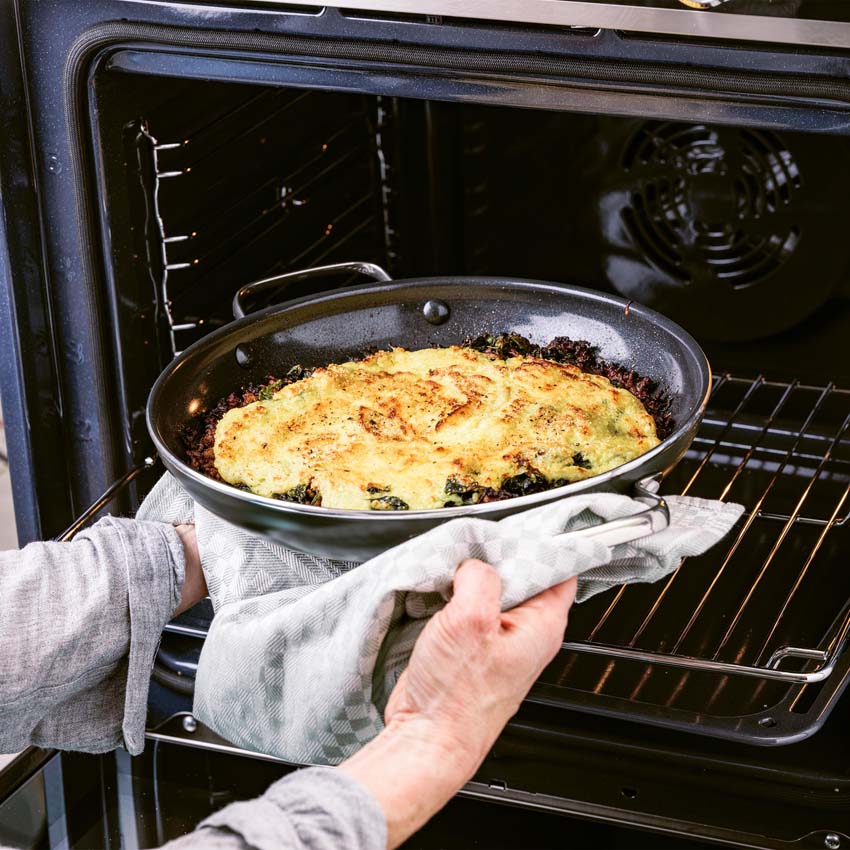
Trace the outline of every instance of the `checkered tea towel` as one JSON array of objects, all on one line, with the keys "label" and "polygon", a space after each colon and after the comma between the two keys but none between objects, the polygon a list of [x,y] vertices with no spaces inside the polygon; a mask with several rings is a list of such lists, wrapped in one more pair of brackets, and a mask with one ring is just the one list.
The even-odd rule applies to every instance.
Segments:
[{"label": "checkered tea towel", "polygon": [[742,506],[685,497],[667,497],[672,519],[669,528],[633,543],[610,547],[591,539],[561,541],[557,534],[637,513],[646,506],[624,495],[587,493],[510,516],[498,522],[464,517],[449,521],[362,564],[321,559],[285,549],[244,532],[196,505],[171,475],[163,476],[137,513],[140,519],[195,523],[202,562],[216,614],[202,652],[197,675],[194,708],[196,717],[235,745],[300,763],[335,764],[348,757],[383,728],[382,710],[427,619],[447,602],[456,568],[470,556],[493,564],[503,581],[502,608],[508,609],[553,585],[579,574],[578,602],[623,582],[655,582],[677,568],[684,557],[701,554],[725,535],[741,515]]}]

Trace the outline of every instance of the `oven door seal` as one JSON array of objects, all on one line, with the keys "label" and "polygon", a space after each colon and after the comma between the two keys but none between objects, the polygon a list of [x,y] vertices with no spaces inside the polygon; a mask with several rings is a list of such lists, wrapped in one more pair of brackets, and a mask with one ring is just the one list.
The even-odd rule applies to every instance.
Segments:
[{"label": "oven door seal", "polygon": [[850,105],[850,79],[756,72],[744,73],[719,67],[701,71],[681,64],[589,57],[574,58],[548,54],[456,49],[373,40],[299,36],[267,33],[191,29],[144,23],[114,22],[99,25],[85,32],[72,46],[65,63],[64,86],[74,119],[81,117],[80,84],[93,60],[106,50],[141,45],[209,50],[248,51],[315,60],[339,60],[443,71],[522,76],[660,88],[723,96],[734,94],[752,97],[775,97],[837,102]]}]

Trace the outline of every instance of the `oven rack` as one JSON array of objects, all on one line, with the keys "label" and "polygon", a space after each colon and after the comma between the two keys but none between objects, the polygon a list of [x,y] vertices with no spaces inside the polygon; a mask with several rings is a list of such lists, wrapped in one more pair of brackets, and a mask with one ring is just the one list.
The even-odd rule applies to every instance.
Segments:
[{"label": "oven rack", "polygon": [[[741,501],[747,509],[738,526],[715,550],[688,564],[657,585],[627,585],[575,608],[562,650],[532,691],[530,700],[604,713],[759,743],[776,743],[811,733],[826,716],[823,704],[837,698],[849,674],[850,581],[825,594],[818,587],[843,570],[838,558],[821,557],[834,538],[847,530],[850,506],[850,391],[835,386],[739,377],[728,373],[715,375],[709,405],[700,432],[683,461],[666,476],[665,492]],[[66,540],[141,474],[157,465],[150,456],[116,483],[59,538]],[[204,638],[208,625],[186,615],[167,625],[165,631],[177,638]],[[700,652],[692,651],[693,639],[719,602],[724,608],[713,646],[700,639]],[[680,696],[699,681],[711,681],[698,711]],[[668,685],[673,694],[652,693],[645,683],[654,677]],[[728,704],[711,719],[718,692],[723,691]],[[763,551],[749,544],[760,534],[771,542]],[[682,676],[681,681],[658,675],[663,669]],[[752,716],[751,728],[741,728],[741,715]],[[787,547],[794,557],[783,558]],[[610,684],[619,678],[619,690]]]},{"label": "oven rack", "polygon": [[[720,544],[728,549],[719,568],[718,579],[756,520],[782,522],[782,531],[758,572],[754,585],[746,592],[715,652],[709,658],[677,654],[716,585],[716,578],[699,599],[681,631],[673,640],[671,653],[642,650],[636,645],[673,585],[686,579],[687,570],[676,571],[660,587],[631,638],[622,646],[594,641],[607,620],[614,616],[629,587],[621,587],[594,626],[586,640],[564,641],[561,649],[706,672],[754,677],[796,684],[820,683],[832,674],[838,658],[850,639],[850,598],[840,610],[832,627],[815,648],[783,644],[772,649],[766,659],[753,664],[732,663],[718,660],[719,653],[753,597],[755,586],[762,580],[794,525],[809,524],[821,529],[787,595],[777,604],[777,618],[763,642],[758,658],[763,660],[771,639],[798,591],[830,532],[847,524],[850,506],[850,392],[828,384],[823,387],[766,380],[760,376],[752,380],[725,374],[713,377],[712,400],[725,384],[739,388],[740,400],[726,422],[708,415],[689,455],[697,459],[694,470],[679,494],[688,495],[711,460],[724,450],[735,449],[743,456],[735,466],[729,465],[728,479],[716,498],[726,499],[735,483],[761,447],[763,455],[773,455],[773,470],[756,500],[748,506],[737,534]],[[808,462],[812,471],[801,483],[799,497],[789,513],[771,512],[762,507],[787,466]],[[759,425],[750,425],[751,444],[735,439],[736,425],[740,428],[742,415],[759,392],[770,389],[779,391],[771,411]],[[793,400],[794,393],[812,393],[816,398],[798,431],[784,429],[776,422]],[[805,515],[804,508],[822,479],[829,476],[845,486],[836,489],[826,517]],[[809,430],[831,397],[847,410],[833,432],[814,433]],[[769,436],[785,438],[785,450],[760,445]],[[798,671],[779,668],[794,659],[814,668]],[[703,435],[708,428],[717,432],[713,440]]]},{"label": "oven rack", "polygon": [[[157,296],[163,311],[172,357],[208,330],[225,323],[231,316],[206,316],[197,303],[199,293],[240,280],[264,277],[295,268],[312,267],[334,260],[339,254],[383,255],[388,265],[397,258],[396,233],[391,213],[395,177],[390,147],[394,114],[382,96],[337,110],[315,100],[329,94],[272,89],[247,98],[216,103],[176,124],[157,127],[165,111],[139,121],[138,141],[150,211],[148,236],[159,279]],[[331,115],[312,133],[298,112]],[[251,164],[251,152],[268,148],[280,155]],[[286,133],[297,136],[298,150],[286,145]],[[299,131],[282,129],[298,125]]]}]

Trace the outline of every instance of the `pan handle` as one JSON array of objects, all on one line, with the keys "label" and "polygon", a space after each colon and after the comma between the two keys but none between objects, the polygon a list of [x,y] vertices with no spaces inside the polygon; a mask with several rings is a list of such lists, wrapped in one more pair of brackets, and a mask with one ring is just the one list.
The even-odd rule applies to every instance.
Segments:
[{"label": "pan handle", "polygon": [[635,499],[648,505],[647,509],[636,514],[607,522],[603,524],[569,532],[556,536],[555,540],[592,539],[611,546],[629,542],[649,535],[667,528],[670,523],[669,507],[663,497],[656,494],[660,484],[660,475],[643,479],[635,484]]},{"label": "pan handle", "polygon": [[250,283],[240,288],[233,298],[232,307],[234,318],[239,319],[246,315],[246,311],[243,305],[243,300],[248,296],[265,290],[283,288],[300,281],[319,276],[357,273],[370,277],[375,281],[386,282],[393,280],[383,268],[375,264],[367,262],[356,261],[327,265],[294,272],[285,273]]}]

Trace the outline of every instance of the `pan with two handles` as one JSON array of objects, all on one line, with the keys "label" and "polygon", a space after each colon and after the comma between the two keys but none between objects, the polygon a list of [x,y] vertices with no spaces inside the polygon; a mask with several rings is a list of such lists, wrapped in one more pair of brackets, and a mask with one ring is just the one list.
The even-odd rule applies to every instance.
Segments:
[{"label": "pan with two handles", "polygon": [[[244,286],[234,298],[235,321],[215,331],[186,349],[167,366],[150,392],[147,409],[148,428],[165,466],[203,507],[239,527],[297,551],[324,557],[360,562],[450,519],[467,516],[496,520],[513,513],[587,491],[629,492],[647,504],[645,512],[570,534],[601,536],[608,544],[634,539],[667,526],[668,508],[656,494],[656,477],[679,461],[693,441],[712,386],[709,365],[697,342],[683,329],[659,313],[610,295],[574,286],[512,278],[438,277],[392,281],[385,271],[369,263],[342,263],[273,277]],[[457,344],[483,333],[515,332],[540,345],[562,335],[598,346],[600,357],[651,378],[669,394],[674,430],[652,450],[612,470],[553,489],[501,501],[429,510],[389,511],[346,510],[299,504],[255,495],[205,476],[188,465],[181,435],[190,421],[245,384],[261,384],[268,375],[283,375],[291,366],[316,367],[360,357],[365,351],[395,347],[411,349]],[[307,278],[356,273],[373,278],[372,282],[300,298],[245,315],[244,300],[262,291],[277,291]]]}]

